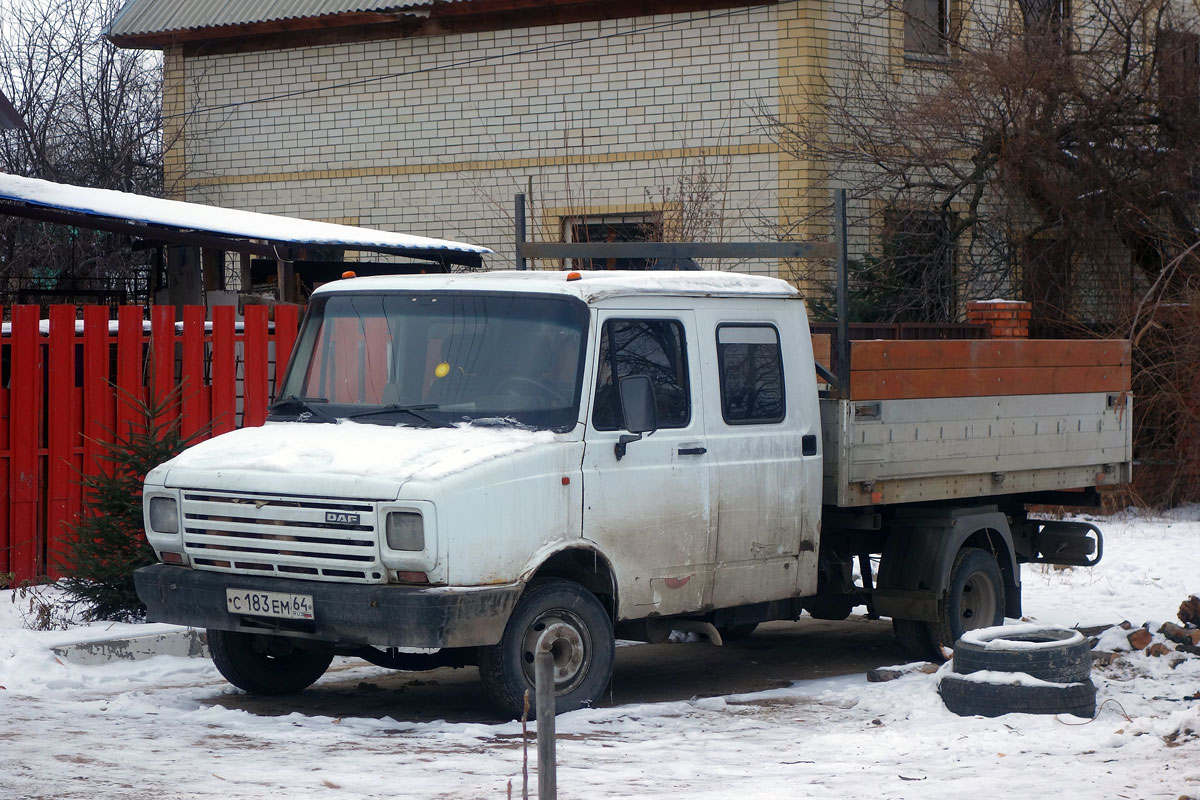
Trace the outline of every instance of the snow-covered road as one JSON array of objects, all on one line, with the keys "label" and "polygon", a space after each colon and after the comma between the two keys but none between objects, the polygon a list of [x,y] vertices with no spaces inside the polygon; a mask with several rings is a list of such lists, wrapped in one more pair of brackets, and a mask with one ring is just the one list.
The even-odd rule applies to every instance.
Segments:
[{"label": "snow-covered road", "polygon": [[[562,798],[992,798],[1200,798],[1200,659],[1137,654],[1094,672],[1102,707],[1096,720],[1013,715],[992,719],[956,717],[945,710],[936,692],[937,676],[916,673],[888,683],[868,683],[862,674],[796,682],[789,687],[756,693],[578,711],[558,718],[558,785]],[[207,661],[167,657],[86,668],[54,658],[49,645],[85,635],[79,630],[46,633],[21,630],[18,608],[4,592],[0,607],[0,799],[331,798],[505,798],[511,780],[513,797],[520,797],[522,753],[519,723],[405,721],[402,714],[335,717],[296,713],[266,717],[212,701],[237,691],[225,685]],[[1131,514],[1100,522],[1107,536],[1105,561],[1094,570],[1025,568],[1026,616],[1044,623],[1094,625],[1129,620],[1135,624],[1172,620],[1182,599],[1200,590],[1200,506],[1162,518]],[[346,661],[322,681],[369,683],[383,671]]]}]

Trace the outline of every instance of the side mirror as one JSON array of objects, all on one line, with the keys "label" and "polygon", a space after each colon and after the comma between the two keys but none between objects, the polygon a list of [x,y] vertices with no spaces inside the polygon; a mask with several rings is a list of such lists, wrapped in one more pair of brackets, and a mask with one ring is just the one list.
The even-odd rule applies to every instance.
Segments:
[{"label": "side mirror", "polygon": [[651,379],[646,375],[626,376],[619,380],[619,394],[625,429],[632,433],[651,433],[657,429],[657,419],[656,400]]},{"label": "side mirror", "polygon": [[615,454],[618,461],[622,459],[629,443],[640,440],[644,434],[653,433],[657,428],[657,411],[653,385],[649,377],[644,375],[623,377],[619,380],[618,389],[625,429],[632,433],[620,435],[615,447]]}]

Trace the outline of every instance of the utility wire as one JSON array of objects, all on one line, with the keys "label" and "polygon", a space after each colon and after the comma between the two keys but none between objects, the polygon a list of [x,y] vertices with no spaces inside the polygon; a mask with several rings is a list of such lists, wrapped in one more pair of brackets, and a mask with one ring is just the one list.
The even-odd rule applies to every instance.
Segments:
[{"label": "utility wire", "polygon": [[[198,114],[231,109],[306,95],[358,86],[392,79],[465,67],[474,64],[526,55],[644,33],[694,22],[694,18],[665,21],[627,30],[561,42],[550,43],[493,55],[479,56],[445,64],[426,67],[414,70],[362,78],[331,85],[299,89],[254,99],[206,106],[183,112],[163,115],[164,120]],[[742,7],[721,12],[713,12],[700,19],[705,21],[724,18],[741,13],[769,7],[775,3],[766,3],[759,5]]]}]

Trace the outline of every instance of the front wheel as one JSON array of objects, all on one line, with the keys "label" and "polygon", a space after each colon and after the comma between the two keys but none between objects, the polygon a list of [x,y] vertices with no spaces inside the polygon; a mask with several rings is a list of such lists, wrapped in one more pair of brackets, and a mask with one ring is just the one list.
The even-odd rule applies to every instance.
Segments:
[{"label": "front wheel", "polygon": [[556,714],[590,705],[601,697],[612,676],[615,648],[611,620],[599,600],[582,586],[564,579],[540,579],[531,582],[513,610],[501,640],[497,645],[481,648],[479,659],[480,675],[489,696],[499,709],[515,718],[523,714],[525,691],[530,691],[529,717],[534,718],[535,676],[534,670],[535,654],[542,649],[548,649],[553,657]]},{"label": "front wheel", "polygon": [[965,631],[1003,624],[1005,597],[1003,579],[995,558],[986,550],[965,546],[957,554],[952,567],[944,600],[939,603],[938,619],[933,622],[906,620],[893,620],[893,627],[902,646],[913,656],[938,661],[945,661],[944,648],[952,648]]},{"label": "front wheel", "polygon": [[333,658],[332,649],[319,644],[285,637],[208,629],[207,642],[213,662],[219,671],[231,684],[250,693],[268,695],[289,694],[303,690],[323,675]]}]

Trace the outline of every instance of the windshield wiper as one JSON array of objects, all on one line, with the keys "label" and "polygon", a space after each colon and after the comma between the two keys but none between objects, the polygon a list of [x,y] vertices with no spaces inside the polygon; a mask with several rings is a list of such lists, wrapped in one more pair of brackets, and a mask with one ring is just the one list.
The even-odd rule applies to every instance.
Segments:
[{"label": "windshield wiper", "polygon": [[289,395],[278,400],[268,406],[267,411],[272,414],[280,413],[285,414],[295,413],[299,421],[305,422],[313,420],[324,422],[337,423],[337,418],[317,406],[309,404],[316,403],[327,403],[328,399],[317,397],[300,397],[293,395]]},{"label": "windshield wiper", "polygon": [[435,420],[426,415],[418,412],[439,408],[437,404],[430,403],[411,405],[391,404],[377,408],[347,414],[346,419],[355,419],[364,417],[394,413],[407,413],[432,427],[454,427],[447,423]]}]

